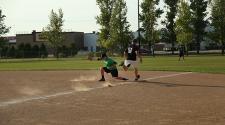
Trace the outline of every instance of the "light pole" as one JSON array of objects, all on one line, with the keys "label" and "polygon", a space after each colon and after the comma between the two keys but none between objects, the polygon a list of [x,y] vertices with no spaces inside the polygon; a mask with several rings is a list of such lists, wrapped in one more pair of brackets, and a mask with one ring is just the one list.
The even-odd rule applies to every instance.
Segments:
[{"label": "light pole", "polygon": [[139,14],[140,16],[139,12],[139,8],[140,4],[139,6],[139,0],[138,0],[138,37],[139,49],[141,48],[140,39],[140,19],[139,18],[140,18]]}]

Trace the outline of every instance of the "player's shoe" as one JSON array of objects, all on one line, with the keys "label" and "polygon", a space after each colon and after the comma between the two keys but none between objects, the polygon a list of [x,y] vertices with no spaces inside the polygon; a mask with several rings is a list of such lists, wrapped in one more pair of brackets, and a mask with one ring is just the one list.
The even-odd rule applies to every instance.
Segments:
[{"label": "player's shoe", "polygon": [[136,76],[135,80],[136,82],[139,78],[140,80],[140,75],[137,75],[137,78]]},{"label": "player's shoe", "polygon": [[102,78],[98,81],[105,81],[105,78]]},{"label": "player's shoe", "polygon": [[124,65],[124,61],[120,61],[122,62],[118,65],[120,66],[123,66]]},{"label": "player's shoe", "polygon": [[113,87],[113,86],[109,84],[108,87]]},{"label": "player's shoe", "polygon": [[126,78],[121,79],[125,81],[129,79]]}]

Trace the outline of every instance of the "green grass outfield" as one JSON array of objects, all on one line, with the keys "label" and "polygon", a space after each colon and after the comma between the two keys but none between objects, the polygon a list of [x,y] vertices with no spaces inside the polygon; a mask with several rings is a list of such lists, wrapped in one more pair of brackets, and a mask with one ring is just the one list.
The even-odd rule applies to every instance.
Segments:
[{"label": "green grass outfield", "polygon": [[[148,57],[144,57],[143,59],[143,63],[139,65],[139,69],[145,71],[185,71],[198,72],[217,73],[221,73],[225,74],[225,56],[221,56],[205,55],[197,56],[191,55],[193,56],[185,57],[185,61],[178,61],[178,57],[176,56],[164,56]],[[102,61],[90,61],[85,58],[87,57],[79,57],[75,58],[62,58],[58,60],[52,58],[44,59],[0,59],[0,70],[54,70],[79,70],[77,69],[86,70],[97,70],[99,66],[102,66]],[[117,60],[118,62],[122,61],[122,58],[117,57],[113,57],[113,59]]]}]

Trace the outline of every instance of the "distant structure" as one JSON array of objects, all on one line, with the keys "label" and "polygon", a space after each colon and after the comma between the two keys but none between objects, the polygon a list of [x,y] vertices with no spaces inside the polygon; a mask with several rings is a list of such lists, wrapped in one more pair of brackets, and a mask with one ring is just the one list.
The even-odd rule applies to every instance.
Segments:
[{"label": "distant structure", "polygon": [[[95,32],[91,33],[77,32],[65,32],[63,33],[65,40],[63,44],[64,45],[68,47],[72,45],[70,44],[75,44],[78,49],[81,50],[92,52],[96,52],[97,40],[97,36]],[[32,46],[35,45],[41,45],[42,43],[48,46],[46,40],[40,37],[41,33],[42,32],[36,32],[34,29],[33,32],[30,34],[16,34],[15,41],[15,42],[17,46],[23,43],[25,44],[28,43]]]},{"label": "distant structure", "polygon": [[[23,43],[25,44],[29,43],[31,46],[36,45],[41,45],[42,43],[46,45],[47,47],[48,45],[46,41],[46,40],[41,37],[41,32],[36,32],[35,30],[30,34],[16,34],[16,44],[17,46]],[[84,33],[82,32],[65,32],[63,33],[65,40],[63,44],[64,45],[68,47],[70,46],[74,43],[77,47],[77,48],[84,49],[84,45],[83,43],[84,37]]]},{"label": "distant structure", "polygon": [[90,52],[96,52],[97,42],[97,36],[95,32],[91,33],[85,33],[84,36],[84,47]]},{"label": "distant structure", "polygon": [[8,36],[3,38],[7,39],[9,44],[11,45],[15,45],[16,43],[16,36]]}]

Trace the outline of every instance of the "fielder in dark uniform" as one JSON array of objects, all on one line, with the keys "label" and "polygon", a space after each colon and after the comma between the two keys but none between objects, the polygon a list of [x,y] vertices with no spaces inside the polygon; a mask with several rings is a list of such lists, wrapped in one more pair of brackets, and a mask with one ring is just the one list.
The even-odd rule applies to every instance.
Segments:
[{"label": "fielder in dark uniform", "polygon": [[97,60],[104,60],[105,67],[104,65],[104,67],[100,67],[101,76],[103,77],[98,81],[105,81],[104,72],[109,73],[111,73],[112,77],[116,79],[123,80],[128,80],[127,78],[119,77],[118,75],[118,71],[116,66],[117,64],[117,62],[116,62],[112,59],[108,57],[104,52],[101,56],[101,58]]},{"label": "fielder in dark uniform", "polygon": [[140,59],[141,64],[142,62],[142,58],[139,52],[139,47],[136,45],[137,41],[135,38],[132,42],[124,52],[124,55],[125,61],[121,62],[123,63],[119,65],[124,67],[123,68],[126,72],[131,65],[134,68],[135,80],[138,80],[140,77],[139,73],[138,75],[138,71],[137,64],[138,64],[137,57],[141,58]]},{"label": "fielder in dark uniform", "polygon": [[183,45],[182,44],[179,48],[179,62],[181,57],[182,57],[184,61],[184,49],[185,49]]}]

